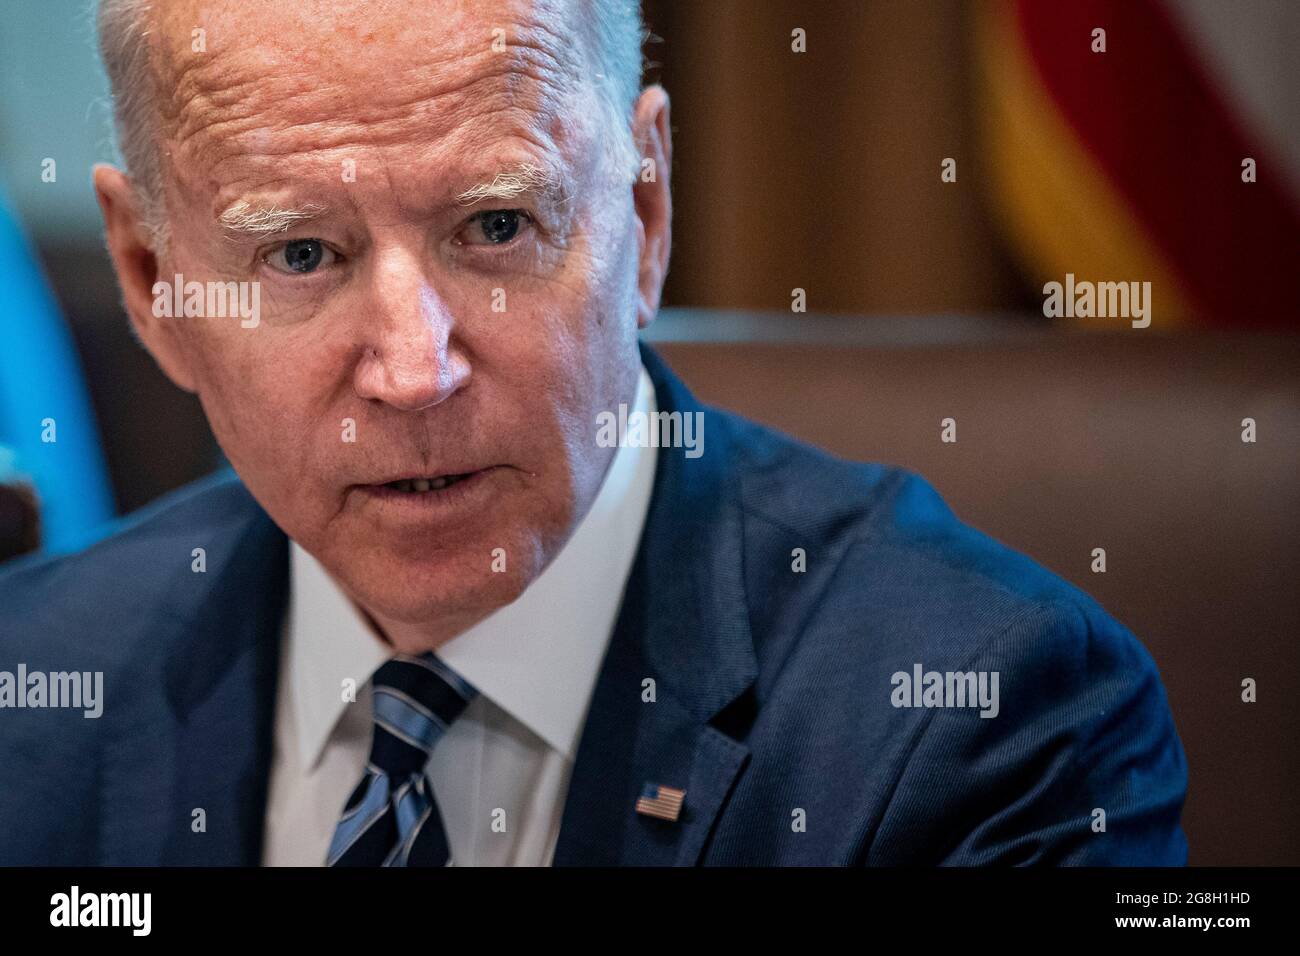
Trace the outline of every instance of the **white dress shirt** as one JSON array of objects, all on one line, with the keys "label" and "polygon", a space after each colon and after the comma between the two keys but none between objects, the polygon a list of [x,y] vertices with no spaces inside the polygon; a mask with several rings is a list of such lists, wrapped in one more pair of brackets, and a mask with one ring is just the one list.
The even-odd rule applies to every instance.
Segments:
[{"label": "white dress shirt", "polygon": [[[656,448],[622,446],[617,451],[591,509],[553,562],[516,600],[442,646],[436,654],[481,692],[437,743],[425,770],[445,826],[453,865],[549,865],[553,857],[569,780],[588,706],[634,560],[652,491]],[[322,866],[344,803],[362,777],[371,741],[371,675],[394,653],[372,633],[362,616],[321,565],[295,542],[290,543],[290,593],[283,638],[274,730],[274,749],[265,822],[263,865]],[[657,410],[652,382],[642,367],[635,408],[651,415]],[[344,700],[344,679],[355,680],[356,703]]]}]

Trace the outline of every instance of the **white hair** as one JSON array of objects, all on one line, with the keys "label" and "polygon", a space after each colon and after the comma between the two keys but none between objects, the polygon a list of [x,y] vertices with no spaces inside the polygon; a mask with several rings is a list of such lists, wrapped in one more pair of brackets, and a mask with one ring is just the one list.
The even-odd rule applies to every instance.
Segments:
[{"label": "white hair", "polygon": [[[169,232],[163,193],[161,143],[157,134],[159,113],[150,50],[152,0],[99,0],[97,20],[100,53],[109,79],[118,152],[133,186],[139,214],[156,252],[166,249]],[[584,45],[608,136],[601,137],[609,170],[630,180],[640,160],[632,134],[632,109],[640,91],[643,65],[641,47],[647,35],[641,17],[640,0],[585,0],[591,11],[580,18],[588,35]]]}]

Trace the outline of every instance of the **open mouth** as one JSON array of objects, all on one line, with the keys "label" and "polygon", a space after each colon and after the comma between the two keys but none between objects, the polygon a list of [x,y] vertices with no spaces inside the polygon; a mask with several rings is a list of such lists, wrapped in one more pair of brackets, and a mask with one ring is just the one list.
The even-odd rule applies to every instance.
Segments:
[{"label": "open mouth", "polygon": [[434,491],[440,491],[470,477],[475,473],[444,475],[427,478],[413,478],[401,479],[386,483],[381,486],[399,492],[418,494]]},{"label": "open mouth", "polygon": [[463,517],[478,514],[480,508],[490,503],[495,484],[491,478],[502,466],[494,465],[460,473],[446,473],[431,475],[415,475],[367,484],[353,486],[365,499],[379,503],[384,507],[383,514],[393,517],[401,515],[405,518],[420,516],[449,520],[456,515]]}]

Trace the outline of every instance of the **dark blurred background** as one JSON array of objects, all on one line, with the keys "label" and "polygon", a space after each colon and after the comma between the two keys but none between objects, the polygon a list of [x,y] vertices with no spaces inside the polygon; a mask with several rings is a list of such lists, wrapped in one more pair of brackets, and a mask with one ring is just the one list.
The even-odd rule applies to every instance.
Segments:
[{"label": "dark blurred background", "polygon": [[[851,457],[900,463],[927,476],[963,518],[1036,558],[1094,595],[1143,639],[1161,667],[1192,770],[1186,820],[1193,863],[1300,863],[1295,794],[1300,781],[1300,455],[1300,73],[1300,5],[1286,0],[818,0],[646,0],[648,75],[672,95],[674,241],[664,314],[650,335],[699,394]],[[113,157],[105,86],[94,51],[92,5],[82,0],[8,4],[0,16],[0,182],[9,210],[0,221],[0,447],[1,555],[35,546],[38,523],[51,549],[81,546],[102,532],[98,519],[133,510],[216,466],[219,458],[196,400],[170,386],[131,336],[105,252],[88,169]],[[1043,282],[1081,279],[1152,282],[1152,324],[1044,318]],[[78,448],[76,468],[34,438],[57,405],[60,455]],[[939,442],[939,421],[957,419],[959,442]],[[1260,681],[1259,703],[1241,703],[1241,680]],[[1092,548],[1107,548],[1107,573],[1091,571]],[[1245,418],[1256,422],[1257,441],[1242,441]],[[795,289],[806,295],[806,311],[791,310]]]}]

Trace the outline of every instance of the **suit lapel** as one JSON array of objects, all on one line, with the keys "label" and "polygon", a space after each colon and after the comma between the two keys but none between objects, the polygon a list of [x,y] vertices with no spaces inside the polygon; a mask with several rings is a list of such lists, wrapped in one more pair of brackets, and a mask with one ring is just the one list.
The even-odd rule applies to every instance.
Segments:
[{"label": "suit lapel", "polygon": [[272,743],[276,675],[287,577],[287,539],[248,497],[249,517],[224,523],[205,544],[209,569],[175,587],[169,615],[174,631],[160,676],[161,695],[141,696],[121,718],[105,755],[105,791],[103,862],[143,865],[258,865]]},{"label": "suit lapel", "polygon": [[[660,449],[653,495],[639,552],[628,582],[621,610],[597,681],[569,787],[554,865],[694,865],[699,861],[715,821],[747,759],[748,749],[718,728],[719,716],[751,686],[757,673],[743,586],[741,516],[723,463],[729,458],[721,428],[709,429],[711,413],[698,404],[651,350],[643,346],[643,361],[654,382],[660,412],[704,413],[709,455],[686,460],[682,449]],[[668,821],[637,813],[635,800],[647,783],[686,791],[678,821]]]}]

